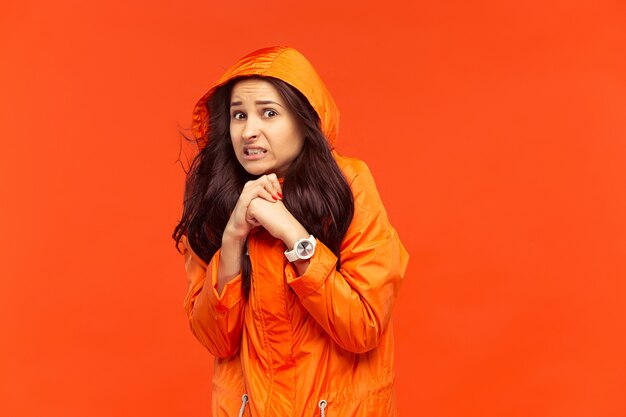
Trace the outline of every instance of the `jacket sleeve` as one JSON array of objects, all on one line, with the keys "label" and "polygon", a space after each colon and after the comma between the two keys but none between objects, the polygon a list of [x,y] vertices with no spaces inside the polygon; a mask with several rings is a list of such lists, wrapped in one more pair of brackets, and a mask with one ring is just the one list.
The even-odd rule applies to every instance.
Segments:
[{"label": "jacket sleeve", "polygon": [[184,307],[189,319],[190,325],[193,333],[201,344],[207,348],[214,356],[223,358],[230,357],[238,351],[241,341],[245,300],[242,294],[242,279],[240,274],[225,285],[220,295],[217,291],[217,272],[221,250],[217,251],[208,265],[195,254],[184,237],[182,242],[185,265],[188,281],[188,292],[184,302]]},{"label": "jacket sleeve", "polygon": [[308,311],[338,345],[349,351],[357,353],[366,352],[378,346],[381,335],[390,321],[393,306],[408,263],[408,255],[395,231],[389,222],[370,171],[364,163],[359,161],[351,186],[354,196],[355,206],[354,217],[342,243],[340,272],[336,270],[336,256],[318,239],[316,250],[305,273],[297,278],[294,266],[288,264],[285,271],[287,281]]}]

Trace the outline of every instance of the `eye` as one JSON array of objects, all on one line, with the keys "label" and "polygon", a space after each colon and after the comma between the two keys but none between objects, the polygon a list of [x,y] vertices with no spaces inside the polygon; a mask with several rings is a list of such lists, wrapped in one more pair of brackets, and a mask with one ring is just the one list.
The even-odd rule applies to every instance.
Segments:
[{"label": "eye", "polygon": [[278,114],[275,110],[271,109],[265,109],[263,113],[263,116],[267,118],[271,118],[277,116]]},{"label": "eye", "polygon": [[245,120],[246,116],[243,112],[239,111],[235,111],[237,112],[233,112],[232,117],[233,119],[238,120]]}]

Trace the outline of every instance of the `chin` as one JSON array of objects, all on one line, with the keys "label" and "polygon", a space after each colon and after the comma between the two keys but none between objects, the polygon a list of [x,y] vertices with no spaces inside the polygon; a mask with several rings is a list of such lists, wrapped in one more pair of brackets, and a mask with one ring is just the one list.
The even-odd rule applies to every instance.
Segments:
[{"label": "chin", "polygon": [[249,166],[243,165],[243,167],[250,175],[259,176],[266,174],[268,174],[272,172],[271,170],[260,166]]}]

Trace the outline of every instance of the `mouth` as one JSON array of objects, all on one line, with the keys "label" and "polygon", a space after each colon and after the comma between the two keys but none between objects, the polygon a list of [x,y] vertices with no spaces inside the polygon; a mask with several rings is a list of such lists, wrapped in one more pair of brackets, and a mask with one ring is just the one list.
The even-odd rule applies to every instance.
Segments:
[{"label": "mouth", "polygon": [[249,156],[258,156],[267,153],[267,151],[266,150],[262,148],[257,148],[248,147],[244,148],[244,155]]}]

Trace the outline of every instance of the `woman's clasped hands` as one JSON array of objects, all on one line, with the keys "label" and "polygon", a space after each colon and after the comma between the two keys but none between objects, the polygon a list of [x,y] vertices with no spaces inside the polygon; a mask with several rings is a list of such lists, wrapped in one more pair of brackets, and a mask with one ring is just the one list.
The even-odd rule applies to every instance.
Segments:
[{"label": "woman's clasped hands", "polygon": [[244,242],[250,231],[256,227],[263,227],[274,237],[282,240],[288,245],[293,244],[291,236],[300,236],[306,232],[303,227],[288,210],[282,200],[282,187],[276,174],[263,175],[257,179],[246,183],[241,193],[224,232],[224,239],[232,239],[239,242]]},{"label": "woman's clasped hands", "polygon": [[[240,272],[241,251],[251,230],[257,227],[263,227],[274,237],[283,241],[287,248],[291,248],[299,238],[308,237],[308,232],[296,218],[291,214],[282,201],[282,188],[276,175],[272,173],[260,177],[245,184],[233,211],[225,228],[222,240],[222,253],[218,275],[218,289],[220,293],[226,283]],[[300,274],[304,272],[309,261],[296,264],[296,268]]]}]

